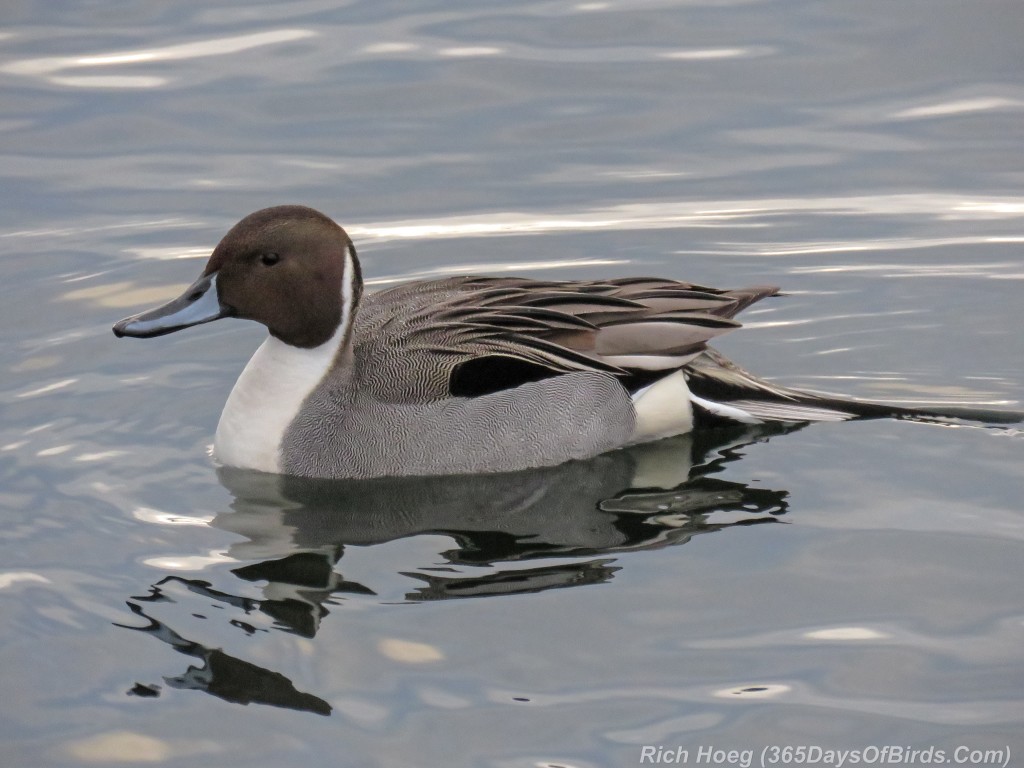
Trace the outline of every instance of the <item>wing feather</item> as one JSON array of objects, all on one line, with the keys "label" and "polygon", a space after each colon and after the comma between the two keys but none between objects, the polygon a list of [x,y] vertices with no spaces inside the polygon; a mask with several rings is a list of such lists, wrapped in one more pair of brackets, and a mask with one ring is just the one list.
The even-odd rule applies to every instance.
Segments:
[{"label": "wing feather", "polygon": [[[771,287],[724,291],[665,279],[643,277],[598,281],[536,281],[520,278],[469,277],[411,283],[365,297],[356,318],[354,352],[364,386],[375,396],[396,401],[429,400],[451,396],[453,378],[468,364],[504,378],[493,386],[507,389],[529,380],[579,371],[608,374],[625,379],[663,375],[691,362],[714,337],[740,327],[731,317],[744,305],[775,292]],[[518,362],[478,367],[482,357]]]}]

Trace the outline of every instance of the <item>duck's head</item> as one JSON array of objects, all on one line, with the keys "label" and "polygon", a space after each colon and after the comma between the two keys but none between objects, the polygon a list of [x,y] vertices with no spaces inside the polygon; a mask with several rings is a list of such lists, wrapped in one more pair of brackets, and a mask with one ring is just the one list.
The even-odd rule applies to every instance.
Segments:
[{"label": "duck's head", "polygon": [[235,225],[216,246],[200,278],[179,297],[164,305],[119,321],[112,329],[117,336],[154,337],[225,317],[249,318],[265,325],[273,336],[290,345],[309,349],[327,342],[354,311],[361,291],[361,277],[354,247],[346,232],[328,217],[311,208],[291,205],[264,209],[248,215]]}]

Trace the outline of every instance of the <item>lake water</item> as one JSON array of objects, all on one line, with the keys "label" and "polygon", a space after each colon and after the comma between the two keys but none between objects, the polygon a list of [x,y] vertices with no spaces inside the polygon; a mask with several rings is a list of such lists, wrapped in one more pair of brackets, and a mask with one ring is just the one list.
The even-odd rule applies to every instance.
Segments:
[{"label": "lake water", "polygon": [[151,2],[7,3],[0,15],[0,408],[0,764],[10,768],[147,762],[179,766],[576,767],[685,763],[796,758],[773,747],[857,750],[862,763],[925,764],[917,748],[971,765],[1018,764],[1024,754],[1024,434],[1019,429],[876,422],[814,425],[785,434],[709,434],[520,476],[347,484],[284,483],[215,469],[206,452],[225,396],[261,337],[260,328],[232,320],[147,342],[114,339],[113,321],[174,295],[196,277],[211,247],[236,219],[262,206],[294,202],[318,207],[350,228],[371,287],[420,276],[504,272],[548,278],[653,274],[728,287],[774,282],[788,293],[745,312],[745,327],[716,346],[749,370],[784,383],[902,402],[980,403],[1012,408],[1024,386],[1024,51],[1020,0],[577,2]]}]

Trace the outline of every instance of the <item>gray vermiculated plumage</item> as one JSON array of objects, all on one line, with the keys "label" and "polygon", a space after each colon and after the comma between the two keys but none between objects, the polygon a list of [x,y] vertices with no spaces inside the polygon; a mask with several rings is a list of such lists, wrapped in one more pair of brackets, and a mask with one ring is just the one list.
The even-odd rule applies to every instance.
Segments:
[{"label": "gray vermiculated plumage", "polygon": [[353,392],[350,386],[323,386],[310,395],[309,406],[288,428],[283,447],[285,473],[309,476],[365,478],[384,475],[417,475],[491,472],[556,464],[573,459],[588,458],[624,445],[632,433],[635,417],[629,395],[609,374],[578,372],[524,384],[515,389],[472,398],[452,398],[417,404],[369,403],[370,394]]},{"label": "gray vermiculated plumage", "polygon": [[[648,356],[657,370],[642,373],[657,378],[678,368],[680,364],[659,360],[666,355],[689,359],[703,351],[708,339],[739,326],[730,319],[742,307],[777,290],[769,287],[728,292],[653,278],[634,278],[601,282],[545,282],[519,279],[472,277],[410,283],[364,297],[355,315],[350,353],[335,362],[335,371],[311,394],[302,413],[287,430],[282,447],[286,473],[341,477],[488,472],[555,464],[572,459],[589,457],[627,444],[635,426],[635,411],[626,384],[638,371],[605,359],[613,355]],[[475,397],[452,397],[452,381],[460,366],[483,358],[502,358],[526,365],[545,376]]]}]

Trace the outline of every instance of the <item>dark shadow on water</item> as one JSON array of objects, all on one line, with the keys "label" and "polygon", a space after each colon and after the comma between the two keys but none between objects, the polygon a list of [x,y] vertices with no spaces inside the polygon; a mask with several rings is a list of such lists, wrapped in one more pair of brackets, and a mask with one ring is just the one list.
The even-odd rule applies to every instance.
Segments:
[{"label": "dark shadow on water", "polygon": [[[203,662],[165,681],[170,687],[200,689],[233,703],[259,703],[329,715],[330,704],[311,694],[297,691],[287,677],[188,639],[152,615],[158,603],[176,603],[194,596],[206,605],[225,610],[226,624],[249,635],[274,629],[313,639],[330,610],[348,600],[371,600],[377,603],[409,603],[525,594],[609,582],[621,567],[615,554],[685,544],[696,535],[776,522],[787,510],[787,491],[758,488],[713,477],[725,464],[741,459],[743,447],[793,427],[752,430],[714,430],[603,455],[590,461],[519,473],[457,477],[393,478],[368,481],[316,481],[222,468],[217,475],[235,498],[230,510],[217,515],[211,525],[240,536],[227,554],[244,564],[229,570],[234,581],[215,589],[209,581],[169,575],[127,603],[145,625],[134,627]],[[346,547],[367,547],[423,535],[444,536],[443,548],[431,555],[429,564],[389,560],[378,584],[343,577]],[[406,578],[411,586],[401,595],[386,594],[395,574]],[[750,515],[731,522],[710,522],[713,512]],[[161,687],[139,684],[129,693],[156,697]],[[240,596],[251,592],[257,584],[262,598]]]}]

